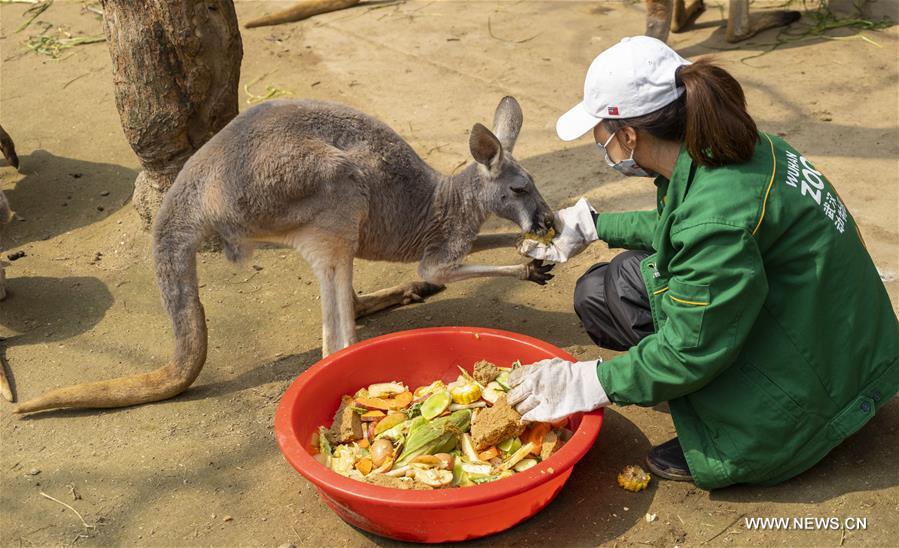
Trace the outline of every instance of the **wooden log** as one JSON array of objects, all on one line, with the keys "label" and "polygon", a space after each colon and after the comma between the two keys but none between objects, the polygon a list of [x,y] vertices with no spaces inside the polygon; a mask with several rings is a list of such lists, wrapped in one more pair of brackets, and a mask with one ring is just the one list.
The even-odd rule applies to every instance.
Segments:
[{"label": "wooden log", "polygon": [[310,17],[316,15],[348,8],[359,4],[361,0],[301,0],[301,1],[287,9],[248,22],[244,28],[252,28],[275,25],[302,20]]},{"label": "wooden log", "polygon": [[243,50],[239,27],[232,0],[102,0],[106,35],[112,60],[115,97],[125,135],[143,168],[136,179],[133,203],[147,229],[150,225],[165,192],[171,185],[186,160],[238,113],[238,83]]}]

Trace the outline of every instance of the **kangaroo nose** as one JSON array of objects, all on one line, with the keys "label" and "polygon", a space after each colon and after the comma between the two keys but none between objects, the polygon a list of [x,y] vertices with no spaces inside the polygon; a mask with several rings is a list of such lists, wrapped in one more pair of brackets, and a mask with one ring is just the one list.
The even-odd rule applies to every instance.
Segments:
[{"label": "kangaroo nose", "polygon": [[538,233],[545,234],[554,224],[554,217],[551,212],[544,212],[538,215],[535,224]]},{"label": "kangaroo nose", "polygon": [[544,221],[543,221],[545,225],[547,230],[554,228],[555,222],[555,216],[551,211],[547,211],[544,216]]}]

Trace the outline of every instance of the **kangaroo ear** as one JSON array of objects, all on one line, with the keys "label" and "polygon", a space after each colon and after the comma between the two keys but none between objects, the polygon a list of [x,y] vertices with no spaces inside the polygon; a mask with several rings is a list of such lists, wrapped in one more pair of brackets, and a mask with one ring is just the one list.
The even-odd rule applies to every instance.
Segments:
[{"label": "kangaroo ear", "polygon": [[500,102],[495,112],[493,126],[493,132],[497,137],[501,143],[503,148],[506,152],[511,153],[518,137],[523,121],[523,114],[519,103],[513,96],[506,96]]},{"label": "kangaroo ear", "polygon": [[469,142],[471,154],[476,161],[491,170],[500,165],[501,165],[503,157],[503,146],[493,133],[480,123],[476,123],[472,128]]}]

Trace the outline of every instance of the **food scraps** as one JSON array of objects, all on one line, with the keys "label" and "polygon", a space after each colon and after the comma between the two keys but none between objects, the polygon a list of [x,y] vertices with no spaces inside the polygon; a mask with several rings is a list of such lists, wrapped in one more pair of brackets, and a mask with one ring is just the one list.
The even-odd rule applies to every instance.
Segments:
[{"label": "food scraps", "polygon": [[363,482],[399,489],[436,489],[472,486],[502,479],[524,471],[549,458],[562,447],[572,433],[564,427],[567,422],[523,424],[520,414],[506,401],[508,376],[513,367],[500,367],[483,360],[475,363],[471,373],[460,367],[461,374],[449,384],[441,380],[413,389],[398,381],[381,382],[364,387],[352,395],[343,395],[331,426],[322,425],[312,439],[313,451],[318,461],[338,474]]}]

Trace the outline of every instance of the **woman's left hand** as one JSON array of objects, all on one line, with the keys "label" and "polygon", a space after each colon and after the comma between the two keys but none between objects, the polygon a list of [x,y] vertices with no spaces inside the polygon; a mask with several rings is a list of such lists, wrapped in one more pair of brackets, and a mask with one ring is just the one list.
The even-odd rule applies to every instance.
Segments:
[{"label": "woman's left hand", "polygon": [[581,198],[575,205],[558,211],[555,218],[555,225],[559,233],[548,245],[532,240],[524,239],[519,248],[519,252],[531,258],[559,263],[564,262],[581,252],[592,242],[598,239],[594,217],[595,211],[585,199]]},{"label": "woman's left hand", "polygon": [[609,405],[610,402],[598,378],[597,367],[600,360],[580,362],[571,362],[558,358],[553,358],[518,368],[511,372],[509,379],[510,391],[507,396],[508,403],[514,406],[525,422],[553,422],[574,413],[590,411]]}]

